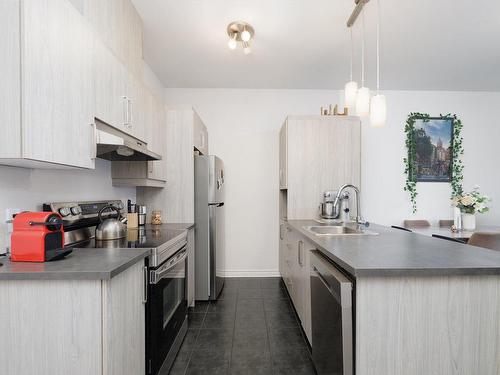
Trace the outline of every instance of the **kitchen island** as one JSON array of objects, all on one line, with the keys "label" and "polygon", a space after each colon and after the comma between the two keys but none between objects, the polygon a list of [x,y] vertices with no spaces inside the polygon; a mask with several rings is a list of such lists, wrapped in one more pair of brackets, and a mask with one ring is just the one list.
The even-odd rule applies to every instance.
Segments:
[{"label": "kitchen island", "polygon": [[[299,263],[308,265],[309,250],[317,250],[327,259],[352,280],[354,287],[353,299],[354,303],[355,370],[357,375],[485,374],[500,374],[500,252],[475,247],[396,230],[377,225],[369,226],[378,235],[345,235],[329,236],[313,234],[303,227],[319,225],[315,220],[289,220],[287,224],[289,249],[294,260],[294,251],[297,247]],[[301,291],[303,317],[311,319],[309,284]],[[301,279],[291,274],[283,266],[287,287],[298,296],[297,285]],[[309,337],[314,354],[314,340],[309,332]],[[309,322],[302,322],[307,334]],[[305,267],[306,272],[310,273],[310,267]],[[305,249],[307,254],[299,253]]]}]

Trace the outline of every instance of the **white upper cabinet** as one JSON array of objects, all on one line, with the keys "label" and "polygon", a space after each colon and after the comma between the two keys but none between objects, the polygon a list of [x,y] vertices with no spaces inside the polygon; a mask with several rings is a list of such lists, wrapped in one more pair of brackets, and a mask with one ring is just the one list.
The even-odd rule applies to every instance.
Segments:
[{"label": "white upper cabinet", "polygon": [[198,114],[193,110],[193,145],[200,153],[204,155],[208,155],[209,150],[208,149],[208,133],[207,129]]},{"label": "white upper cabinet", "polygon": [[142,77],[143,56],[142,49],[142,21],[134,6],[130,0],[71,0],[93,27],[107,48],[109,48],[122,64],[136,77]]},{"label": "white upper cabinet", "polygon": [[0,141],[0,163],[19,166],[56,168],[64,166],[86,168],[94,168],[93,111],[92,63],[94,43],[93,34],[83,17],[71,3],[65,0],[5,0],[0,2],[0,39],[2,47],[0,51],[0,65],[3,76],[0,88],[7,104],[0,107],[1,134]]},{"label": "white upper cabinet", "polygon": [[[142,86],[143,91],[140,97],[141,115],[140,121],[144,125],[143,130],[143,134],[148,144],[148,149],[162,156],[162,160],[156,161],[148,161],[140,162],[136,161],[130,162],[121,161],[112,163],[112,177],[114,186],[164,187],[167,173],[167,152],[166,148],[167,138],[166,110],[163,101],[154,97],[146,87]],[[136,124],[139,123],[136,117]]]},{"label": "white upper cabinet", "polygon": [[279,183],[280,189],[287,189],[287,174],[288,170],[287,163],[288,159],[287,134],[287,123],[286,121],[280,130],[279,135]]},{"label": "white upper cabinet", "polygon": [[123,132],[128,133],[127,118],[131,115],[127,112],[129,108],[126,95],[126,80],[127,74],[125,68],[106,46],[100,40],[96,40],[94,67],[95,107],[95,117],[101,121]]}]

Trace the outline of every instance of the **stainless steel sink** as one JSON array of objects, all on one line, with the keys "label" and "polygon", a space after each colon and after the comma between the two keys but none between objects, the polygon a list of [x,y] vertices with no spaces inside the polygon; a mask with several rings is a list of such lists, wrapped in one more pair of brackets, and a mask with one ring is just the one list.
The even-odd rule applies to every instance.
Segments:
[{"label": "stainless steel sink", "polygon": [[319,236],[328,236],[351,235],[378,235],[378,233],[368,230],[363,227],[359,226],[353,227],[349,226],[333,225],[320,225],[318,226],[305,226],[302,228],[313,234]]}]

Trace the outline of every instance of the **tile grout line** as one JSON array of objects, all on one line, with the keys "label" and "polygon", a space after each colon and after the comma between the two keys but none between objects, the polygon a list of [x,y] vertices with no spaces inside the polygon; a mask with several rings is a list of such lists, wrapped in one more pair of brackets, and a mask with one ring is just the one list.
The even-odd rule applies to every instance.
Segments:
[{"label": "tile grout line", "polygon": [[[266,326],[266,332],[267,342],[269,350],[269,357],[271,368],[273,375],[276,371],[274,365],[273,356],[271,348],[270,336],[269,329],[269,325],[267,317],[266,310],[264,302],[264,299],[262,299],[264,313],[264,317]],[[262,292],[262,287],[261,290]]]},{"label": "tile grout line", "polygon": [[[196,348],[196,344],[197,344],[201,329],[205,320],[206,315],[208,310],[208,304],[207,306],[207,310],[202,314],[204,315],[200,326],[195,330],[197,331],[195,340],[193,346],[193,347],[189,354],[187,363],[186,364],[183,374],[186,375],[191,361],[192,356]],[[193,312],[192,312],[193,314],[195,313]]]}]

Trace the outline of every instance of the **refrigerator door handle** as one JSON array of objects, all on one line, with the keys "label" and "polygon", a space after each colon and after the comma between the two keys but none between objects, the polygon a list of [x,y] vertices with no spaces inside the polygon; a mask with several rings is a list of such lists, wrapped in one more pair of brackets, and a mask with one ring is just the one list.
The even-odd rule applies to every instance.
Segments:
[{"label": "refrigerator door handle", "polygon": [[224,202],[220,203],[210,203],[207,205],[211,206],[220,207],[224,206]]}]

